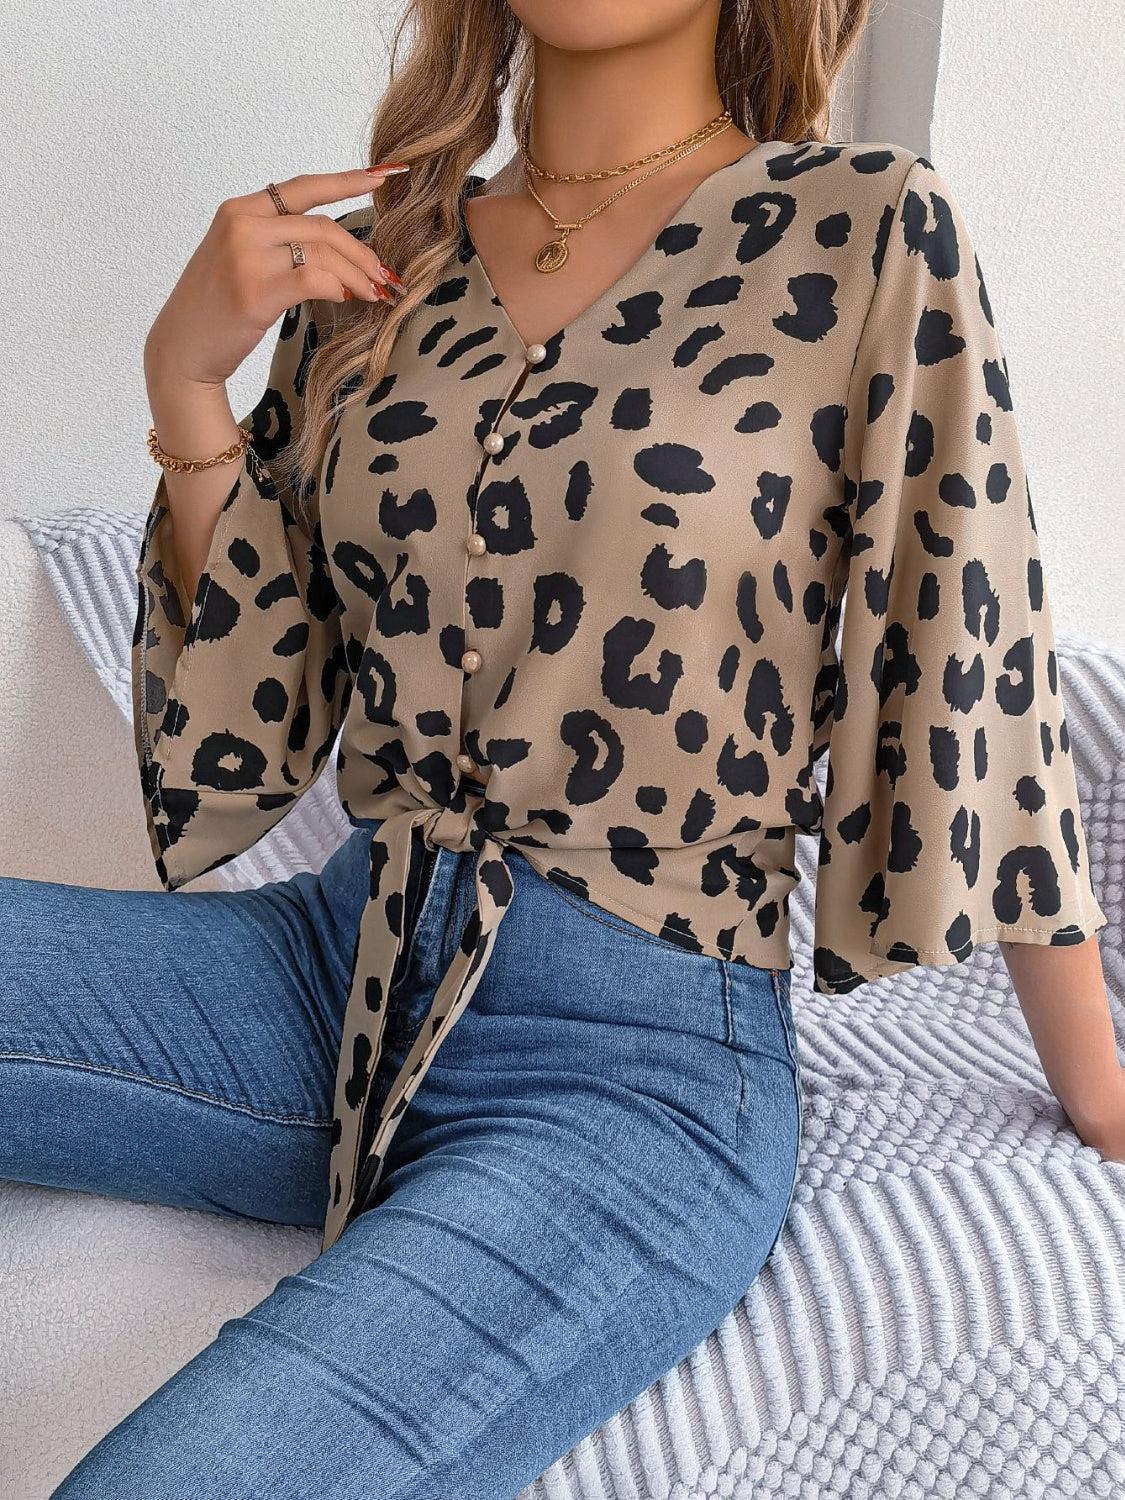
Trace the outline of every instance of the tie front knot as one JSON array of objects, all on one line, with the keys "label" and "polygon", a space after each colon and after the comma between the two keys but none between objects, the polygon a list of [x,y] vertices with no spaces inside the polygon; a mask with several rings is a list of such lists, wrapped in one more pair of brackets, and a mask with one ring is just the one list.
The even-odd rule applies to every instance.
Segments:
[{"label": "tie front knot", "polygon": [[[466,788],[457,808],[410,805],[380,821],[371,836],[371,893],[361,916],[341,1042],[341,1054],[355,1063],[338,1071],[334,1101],[335,1138],[330,1157],[330,1178],[335,1187],[322,1238],[322,1249],[329,1249],[352,1219],[368,1205],[383,1170],[388,1143],[443,1040],[470,1001],[492,953],[499,925],[514,896],[514,883],[504,857],[503,840],[481,827],[477,816],[485,796]],[[475,897],[449,965],[433,989],[421,1031],[384,1091],[374,1095],[375,1065],[382,1054],[386,999],[392,988],[405,934],[403,924],[415,829],[429,848],[476,854],[466,873]],[[461,882],[459,871],[439,878]]]},{"label": "tie front knot", "polygon": [[458,853],[472,852],[476,846],[472,840],[475,815],[484,800],[480,794],[472,793],[466,795],[466,805],[459,810],[443,807],[429,809],[421,820],[424,840],[431,849],[442,847]]}]

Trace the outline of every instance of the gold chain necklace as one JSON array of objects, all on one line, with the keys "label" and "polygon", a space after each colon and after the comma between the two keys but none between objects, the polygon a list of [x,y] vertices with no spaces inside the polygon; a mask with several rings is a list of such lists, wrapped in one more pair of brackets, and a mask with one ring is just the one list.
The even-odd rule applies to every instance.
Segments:
[{"label": "gold chain necklace", "polygon": [[[578,220],[570,223],[560,222],[535,190],[531,177],[531,171],[541,171],[531,161],[522,142],[519,147],[525,166],[525,180],[529,192],[551,220],[557,236],[540,247],[533,261],[537,270],[546,273],[559,270],[568,257],[567,237],[646,179],[700,147],[732,124],[729,110],[724,110],[722,114],[684,139],[688,144],[676,143],[660,152],[651,153],[641,160],[650,160],[670,150],[674,153],[613,193]],[[555,180],[592,180],[632,169],[633,163],[597,174],[574,174],[557,176]]]},{"label": "gold chain necklace", "polygon": [[721,122],[730,122],[731,111],[727,109],[706,124],[669,145],[622,165],[594,172],[556,173],[535,164],[527,149],[525,140],[522,150],[525,161],[530,169],[539,177],[555,181],[587,181],[600,180],[634,170],[689,143],[706,132],[714,133]]}]

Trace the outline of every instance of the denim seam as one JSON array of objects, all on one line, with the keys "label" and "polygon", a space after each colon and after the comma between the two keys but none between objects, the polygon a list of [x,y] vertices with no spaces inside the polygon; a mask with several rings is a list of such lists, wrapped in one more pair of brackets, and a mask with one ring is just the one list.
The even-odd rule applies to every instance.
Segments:
[{"label": "denim seam", "polygon": [[[698,957],[714,957],[698,950],[663,939],[640,928],[607,918],[600,910],[596,912],[590,911],[581,902],[558,883],[552,882],[561,899],[586,918],[599,923],[628,936],[634,936],[648,941],[659,947],[678,953]],[[713,960],[722,963],[722,959]]]},{"label": "denim seam", "polygon": [[796,1037],[793,1029],[787,1001],[782,994],[782,981],[779,972],[771,969],[771,980],[778,1016],[784,1032],[787,1050],[794,1072],[799,1073],[800,1066],[797,1051]]},{"label": "denim seam", "polygon": [[786,1226],[794,1200],[799,1174],[799,1167],[804,1135],[803,1108],[800,1085],[797,1074],[791,1075],[796,1099],[797,1120],[798,1124],[791,1180],[786,1206],[770,1246],[763,1261],[763,1265],[770,1259]]},{"label": "denim seam", "polygon": [[726,1042],[729,1047],[736,1045],[731,997],[729,969],[725,961],[721,965],[726,1025]]},{"label": "denim seam", "polygon": [[793,1202],[798,1178],[799,1164],[804,1138],[803,1077],[796,1031],[792,1016],[791,1002],[788,995],[783,997],[781,993],[782,980],[779,974],[776,982],[778,1003],[783,1012],[782,1018],[786,1028],[786,1035],[793,1063],[792,1076],[798,1125],[792,1181],[786,1212],[774,1242],[779,1238]]},{"label": "denim seam", "polygon": [[332,1120],[267,1111],[173,1083],[108,1065],[92,1063],[87,1061],[16,1052],[0,1052],[0,1060],[24,1061],[77,1069],[116,1077],[178,1094],[269,1122],[301,1124],[321,1128],[330,1128]]},{"label": "denim seam", "polygon": [[724,1001],[726,1015],[727,1043],[735,1053],[739,1076],[740,1089],[738,1106],[736,1115],[735,1148],[736,1153],[740,1151],[743,1119],[745,1111],[747,1084],[744,1059],[738,1047],[735,1032],[731,999],[730,972],[728,962],[721,961]]}]

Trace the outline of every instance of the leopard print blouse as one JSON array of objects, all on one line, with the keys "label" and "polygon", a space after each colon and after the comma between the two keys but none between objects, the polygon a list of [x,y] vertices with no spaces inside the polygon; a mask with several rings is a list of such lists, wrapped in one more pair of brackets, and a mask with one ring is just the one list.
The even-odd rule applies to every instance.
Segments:
[{"label": "leopard print blouse", "polygon": [[[257,842],[317,778],[339,736],[338,789],[350,816],[379,819],[339,1062],[325,1249],[365,1204],[400,1114],[479,980],[513,890],[504,856],[519,853],[546,879],[669,942],[731,962],[787,968],[796,834],[818,837],[813,987],[835,995],[917,964],[958,964],[983,940],[1076,944],[1106,922],[1092,886],[1037,537],[1003,355],[977,257],[951,187],[927,159],[895,144],[764,141],[700,181],[639,260],[544,345],[526,346],[492,287],[466,228],[441,282],[408,317],[378,388],[343,415],[301,511],[270,466],[299,416],[309,363],[337,305],[303,302],[282,319],[266,390],[246,420],[255,434],[225,504],[189,611],[177,568],[162,476],[143,531],[133,658],[134,720],[150,839],[160,881],[171,891]],[[429,844],[475,854],[477,904],[419,1037],[379,1111],[371,1090],[390,982],[399,953],[411,828]],[[355,236],[372,234],[370,203],[339,218]],[[823,798],[813,767],[828,754]]]}]

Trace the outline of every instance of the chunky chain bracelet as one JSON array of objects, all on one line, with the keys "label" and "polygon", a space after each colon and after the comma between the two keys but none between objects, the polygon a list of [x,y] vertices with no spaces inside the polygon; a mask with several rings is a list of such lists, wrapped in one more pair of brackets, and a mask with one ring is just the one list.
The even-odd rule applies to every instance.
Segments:
[{"label": "chunky chain bracelet", "polygon": [[252,435],[249,429],[239,426],[240,438],[224,451],[210,458],[204,459],[185,459],[168,454],[160,448],[154,426],[149,428],[147,440],[149,453],[162,468],[174,472],[197,472],[219,464],[231,462],[241,457],[249,443]]}]

